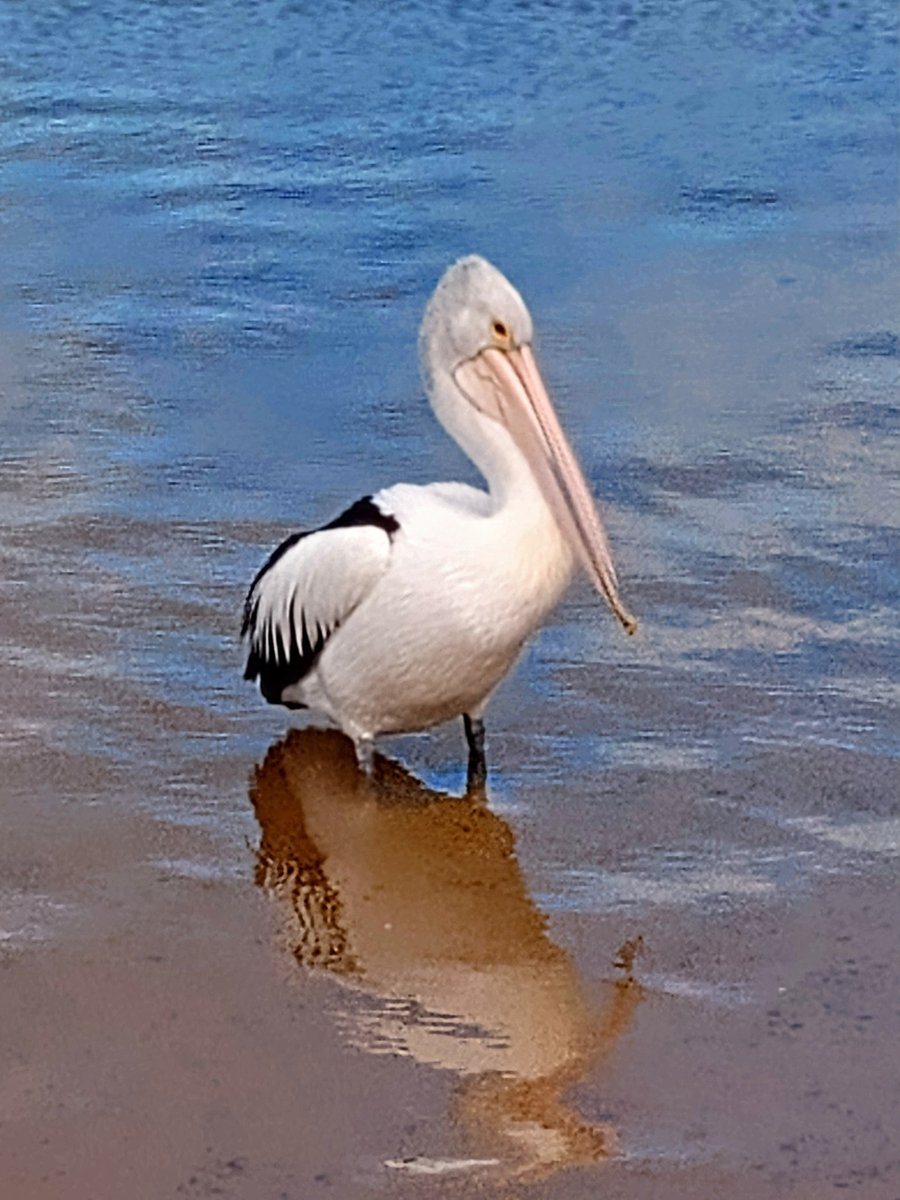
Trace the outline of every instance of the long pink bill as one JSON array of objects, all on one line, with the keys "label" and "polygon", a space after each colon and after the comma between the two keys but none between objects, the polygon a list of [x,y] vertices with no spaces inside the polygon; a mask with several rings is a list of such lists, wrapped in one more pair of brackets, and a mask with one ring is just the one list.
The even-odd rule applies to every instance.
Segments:
[{"label": "long pink bill", "polygon": [[627,632],[632,635],[637,629],[637,622],[620,600],[615,569],[605,531],[596,506],[578,462],[558,420],[530,347],[523,346],[513,349],[487,348],[463,367],[465,374],[474,373],[481,382],[492,385],[487,389],[468,386],[464,389],[481,410],[504,424],[531,466],[542,492],[562,531],[597,588],[604,596]]}]

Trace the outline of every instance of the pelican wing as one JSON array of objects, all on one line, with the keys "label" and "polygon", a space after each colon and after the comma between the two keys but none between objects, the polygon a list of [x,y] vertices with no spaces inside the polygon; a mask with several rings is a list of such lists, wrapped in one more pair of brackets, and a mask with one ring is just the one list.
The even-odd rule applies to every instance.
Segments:
[{"label": "pelican wing", "polygon": [[259,679],[262,694],[270,703],[281,703],[284,690],[298,683],[312,669],[330,637],[366,597],[384,573],[390,560],[392,538],[399,526],[395,518],[382,512],[370,497],[363,498],[322,529],[294,534],[275,550],[252,583],[245,604],[242,631],[249,652],[244,677],[251,681]]}]

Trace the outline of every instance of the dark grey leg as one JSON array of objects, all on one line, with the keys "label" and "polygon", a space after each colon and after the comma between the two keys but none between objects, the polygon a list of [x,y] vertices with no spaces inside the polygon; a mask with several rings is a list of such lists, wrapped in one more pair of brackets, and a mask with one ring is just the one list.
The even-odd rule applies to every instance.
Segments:
[{"label": "dark grey leg", "polygon": [[487,776],[487,767],[484,748],[485,742],[484,723],[478,718],[472,718],[467,714],[463,714],[464,729],[469,751],[467,777],[467,793],[484,792]]}]

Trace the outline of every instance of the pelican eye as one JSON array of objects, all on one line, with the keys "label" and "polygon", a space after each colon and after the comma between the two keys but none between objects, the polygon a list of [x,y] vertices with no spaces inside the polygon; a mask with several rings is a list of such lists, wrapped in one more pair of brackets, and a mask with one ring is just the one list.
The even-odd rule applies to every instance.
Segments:
[{"label": "pelican eye", "polygon": [[492,331],[495,338],[499,341],[504,343],[510,341],[510,335],[509,330],[505,323],[498,319],[494,319],[491,324]]}]

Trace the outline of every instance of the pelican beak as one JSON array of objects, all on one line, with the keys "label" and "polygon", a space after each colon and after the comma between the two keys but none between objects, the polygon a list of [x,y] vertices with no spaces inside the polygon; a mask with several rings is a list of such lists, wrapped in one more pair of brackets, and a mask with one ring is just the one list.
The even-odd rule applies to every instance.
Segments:
[{"label": "pelican beak", "polygon": [[463,392],[479,410],[504,425],[530,465],[543,494],[565,538],[597,588],[629,634],[635,633],[638,624],[619,599],[616,573],[604,528],[581,468],[557,418],[530,346],[525,345],[505,350],[491,346],[456,368],[455,377]]}]

